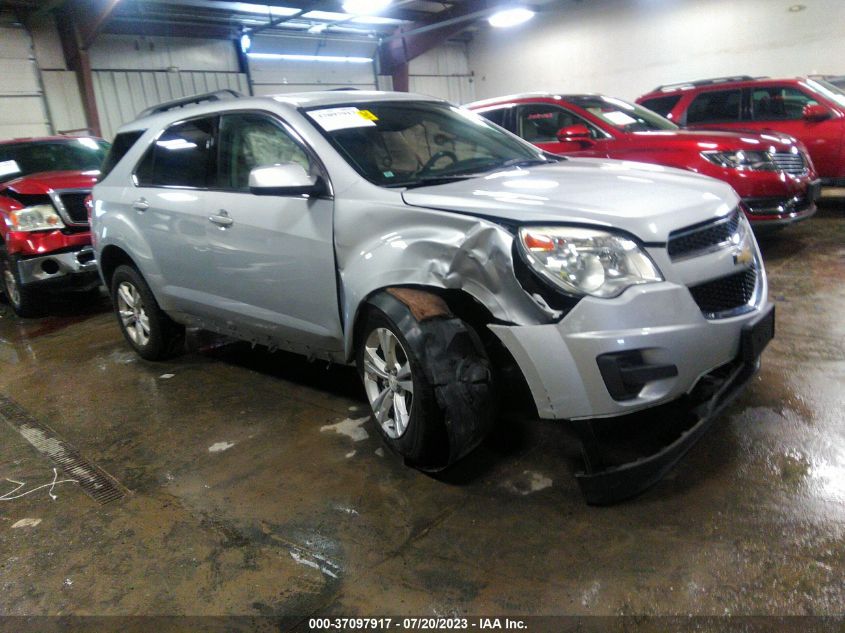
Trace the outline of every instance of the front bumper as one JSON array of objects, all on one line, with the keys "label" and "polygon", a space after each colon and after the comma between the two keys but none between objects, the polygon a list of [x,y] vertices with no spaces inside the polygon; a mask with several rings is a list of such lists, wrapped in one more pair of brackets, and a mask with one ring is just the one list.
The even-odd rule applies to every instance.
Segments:
[{"label": "front bumper", "polygon": [[99,281],[97,270],[97,264],[92,246],[86,246],[78,250],[24,258],[18,257],[16,263],[19,272],[20,284],[25,285],[45,285],[54,283],[59,284],[71,283],[79,285],[92,284]]},{"label": "front bumper", "polygon": [[816,180],[810,184],[805,192],[791,197],[756,197],[742,198],[747,217],[755,228],[784,226],[807,219],[816,213],[816,203],[821,194],[821,180]]},{"label": "front bumper", "polygon": [[758,370],[760,354],[775,334],[774,306],[770,306],[743,327],[739,354],[733,361],[705,375],[688,396],[684,397],[685,412],[667,412],[680,418],[686,413],[692,416],[693,423],[685,428],[677,438],[653,454],[620,465],[606,466],[602,458],[603,453],[592,427],[588,422],[576,423],[576,430],[581,438],[586,467],[585,471],[576,473],[576,478],[587,502],[596,505],[607,505],[635,496],[661,479],[692,447],[703,435],[715,419],[733,400]]},{"label": "front bumper", "polygon": [[[745,314],[722,319],[706,319],[686,287],[677,283],[664,282],[633,287],[615,299],[584,298],[558,323],[523,326],[489,325],[490,329],[502,342],[517,363],[530,389],[540,417],[547,419],[580,419],[620,416],[674,400],[691,391],[701,377],[738,357],[743,327],[764,311],[765,287],[760,293],[760,304]],[[610,393],[597,360],[600,356],[616,354],[638,350],[649,365],[676,366],[675,375],[656,378],[648,383],[633,397],[617,400]]]}]

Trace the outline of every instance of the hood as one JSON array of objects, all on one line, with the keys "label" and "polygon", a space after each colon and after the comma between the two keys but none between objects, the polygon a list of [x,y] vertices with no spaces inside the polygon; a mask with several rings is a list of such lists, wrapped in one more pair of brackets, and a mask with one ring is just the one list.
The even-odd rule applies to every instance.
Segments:
[{"label": "hood", "polygon": [[451,211],[520,223],[575,223],[623,229],[646,242],[665,242],[671,231],[727,214],[738,205],[739,199],[727,183],[690,172],[656,165],[623,161],[573,158],[559,163],[526,169],[511,169],[452,183],[406,190],[402,197],[408,205]]},{"label": "hood", "polygon": [[0,189],[8,188],[19,194],[47,194],[53,190],[78,189],[92,189],[99,175],[99,171],[60,171],[56,172],[44,172],[31,174],[8,181],[0,185]]},{"label": "hood", "polygon": [[755,132],[704,131],[694,130],[668,130],[662,131],[633,132],[629,136],[645,146],[652,146],[656,148],[665,150],[680,146],[686,147],[695,144],[700,151],[713,150],[725,151],[734,150],[757,150],[787,152],[798,142],[793,137],[779,132],[763,133]]}]

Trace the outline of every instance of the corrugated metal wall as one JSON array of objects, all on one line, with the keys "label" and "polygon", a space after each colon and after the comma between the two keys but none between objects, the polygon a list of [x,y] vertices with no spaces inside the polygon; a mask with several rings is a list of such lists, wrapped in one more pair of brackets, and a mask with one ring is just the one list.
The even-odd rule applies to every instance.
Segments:
[{"label": "corrugated metal wall", "polygon": [[248,87],[245,75],[237,73],[209,72],[125,71],[93,71],[94,88],[103,136],[110,140],[119,126],[134,119],[140,111],[148,107],[170,100],[227,88],[248,94]]},{"label": "corrugated metal wall", "polygon": [[0,83],[0,139],[18,137],[47,135],[52,133],[33,50],[31,37],[24,27],[16,22],[10,14],[0,14]]},{"label": "corrugated metal wall", "polygon": [[135,118],[141,110],[165,101],[226,88],[248,93],[249,89],[245,74],[239,73],[234,46],[231,41],[182,38],[142,37],[103,35],[91,50],[91,59],[96,100],[103,134],[106,139],[111,139],[120,125]]},{"label": "corrugated metal wall", "polygon": [[[298,61],[267,59],[250,56],[249,61],[254,93],[260,95],[350,87],[365,89],[375,89],[374,65],[369,63]],[[250,53],[313,55],[374,58],[377,45],[376,41],[351,38],[327,38],[267,35],[254,37]]]}]

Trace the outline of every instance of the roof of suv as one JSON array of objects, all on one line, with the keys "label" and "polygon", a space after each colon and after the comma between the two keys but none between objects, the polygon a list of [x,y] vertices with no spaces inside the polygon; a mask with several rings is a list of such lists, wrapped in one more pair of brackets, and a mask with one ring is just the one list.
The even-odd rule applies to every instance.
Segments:
[{"label": "roof of suv", "polygon": [[227,98],[221,99],[218,93],[212,93],[166,103],[142,112],[138,118],[121,126],[120,131],[138,130],[167,124],[188,115],[199,114],[209,114],[225,110],[266,107],[268,102],[286,105],[293,108],[320,107],[335,105],[351,105],[376,101],[417,101],[442,102],[442,99],[420,94],[369,90],[327,90],[259,96],[244,96],[227,90]]},{"label": "roof of suv", "polygon": [[762,76],[758,77],[746,76],[734,76],[673,83],[659,86],[644,94],[642,98],[647,96],[652,97],[658,95],[665,95],[678,92],[684,92],[702,89],[730,87],[760,84],[761,83],[767,83],[802,82],[807,81],[807,77],[797,77],[777,78]]},{"label": "roof of suv", "polygon": [[564,101],[585,98],[604,98],[605,94],[593,93],[567,94],[559,92],[539,92],[533,92],[519,93],[476,101],[465,104],[466,108],[477,108],[492,105],[496,105],[504,102],[529,99],[541,99],[560,100]]}]

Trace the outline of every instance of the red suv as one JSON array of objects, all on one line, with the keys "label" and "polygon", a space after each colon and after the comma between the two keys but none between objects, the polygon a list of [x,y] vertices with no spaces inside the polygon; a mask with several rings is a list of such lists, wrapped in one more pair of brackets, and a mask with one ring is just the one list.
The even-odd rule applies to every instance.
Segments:
[{"label": "red suv", "polygon": [[815,212],[819,185],[813,165],[802,145],[787,135],[770,134],[764,135],[681,130],[672,122],[646,109],[615,98],[598,95],[556,95],[543,93],[519,95],[470,103],[467,107],[547,151],[558,154],[619,159],[659,164],[688,170],[727,181],[743,200],[747,217],[756,228],[780,226],[807,218]]},{"label": "red suv", "polygon": [[798,139],[806,146],[824,185],[845,186],[845,91],[828,81],[820,78],[773,79],[764,77],[739,76],[712,79],[662,86],[639,98],[637,102],[667,117],[679,125],[694,129],[706,128],[767,133],[776,131],[788,134]]},{"label": "red suv", "polygon": [[43,289],[94,289],[100,284],[93,252],[86,201],[95,183],[108,146],[102,139],[87,137],[51,137],[32,139],[18,139],[0,142],[0,270],[3,290],[16,313],[21,316],[36,316],[41,309],[40,294]]}]

